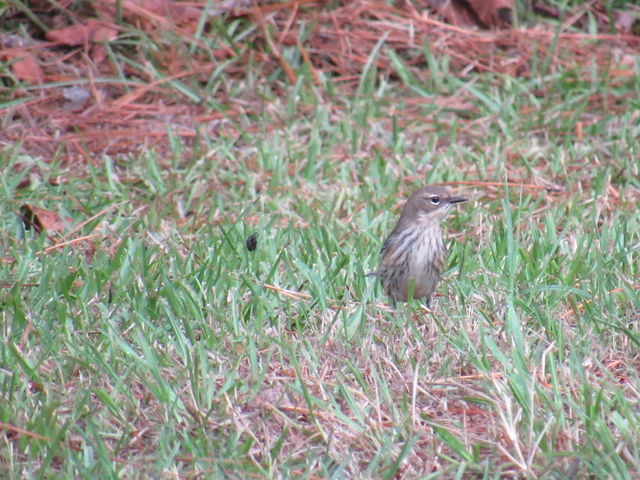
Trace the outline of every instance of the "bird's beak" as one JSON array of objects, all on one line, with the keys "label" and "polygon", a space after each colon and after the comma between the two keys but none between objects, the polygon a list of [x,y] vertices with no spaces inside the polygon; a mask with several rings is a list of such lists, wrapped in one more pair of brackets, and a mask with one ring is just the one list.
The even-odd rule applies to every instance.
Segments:
[{"label": "bird's beak", "polygon": [[448,199],[448,203],[452,204],[466,202],[468,199],[464,197],[458,196],[453,196]]}]

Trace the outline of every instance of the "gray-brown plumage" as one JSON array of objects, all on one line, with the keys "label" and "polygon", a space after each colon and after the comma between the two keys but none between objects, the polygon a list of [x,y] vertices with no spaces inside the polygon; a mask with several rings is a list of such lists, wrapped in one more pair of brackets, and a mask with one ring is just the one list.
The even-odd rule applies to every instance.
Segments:
[{"label": "gray-brown plumage", "polygon": [[413,192],[403,208],[399,221],[382,246],[378,268],[375,274],[379,277],[383,288],[394,306],[399,301],[408,301],[410,286],[413,285],[413,299],[426,299],[427,306],[444,270],[447,251],[442,235],[440,224],[450,211],[454,204],[466,201],[464,197],[452,196],[446,188],[439,186],[426,186]]}]

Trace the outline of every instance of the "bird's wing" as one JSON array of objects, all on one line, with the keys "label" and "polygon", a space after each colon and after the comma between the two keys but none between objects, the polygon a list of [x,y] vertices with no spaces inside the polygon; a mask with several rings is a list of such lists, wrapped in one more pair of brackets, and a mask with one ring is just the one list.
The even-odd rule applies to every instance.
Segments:
[{"label": "bird's wing", "polygon": [[387,248],[388,248],[389,244],[389,238],[391,237],[386,237],[388,238],[384,241],[380,251],[380,255],[382,256]]}]

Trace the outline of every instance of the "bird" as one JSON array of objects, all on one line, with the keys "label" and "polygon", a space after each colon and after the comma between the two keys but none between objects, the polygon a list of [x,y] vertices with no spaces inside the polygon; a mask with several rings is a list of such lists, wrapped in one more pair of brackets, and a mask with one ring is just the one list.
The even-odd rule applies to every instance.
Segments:
[{"label": "bird", "polygon": [[447,216],[455,204],[467,201],[465,197],[451,195],[447,188],[435,185],[429,185],[416,190],[411,194],[403,208],[398,222],[381,247],[378,269],[370,275],[379,277],[383,289],[395,310],[397,302],[407,302],[410,297],[414,299],[423,299],[429,309],[431,302],[431,297],[437,286],[444,270],[447,251],[441,231],[441,223]]}]

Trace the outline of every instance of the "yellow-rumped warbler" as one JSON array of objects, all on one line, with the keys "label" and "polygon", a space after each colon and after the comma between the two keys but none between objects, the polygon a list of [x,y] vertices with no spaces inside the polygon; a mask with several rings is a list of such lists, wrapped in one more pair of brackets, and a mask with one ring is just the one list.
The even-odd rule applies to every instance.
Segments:
[{"label": "yellow-rumped warbler", "polygon": [[404,206],[399,221],[382,246],[378,268],[374,275],[379,277],[384,291],[389,297],[394,307],[398,301],[407,301],[411,290],[413,299],[426,298],[426,306],[430,306],[430,298],[440,280],[440,276],[444,270],[447,251],[439,224],[448,214],[455,203],[466,202],[466,197],[452,196],[446,188],[439,186],[426,186],[413,192]]}]

